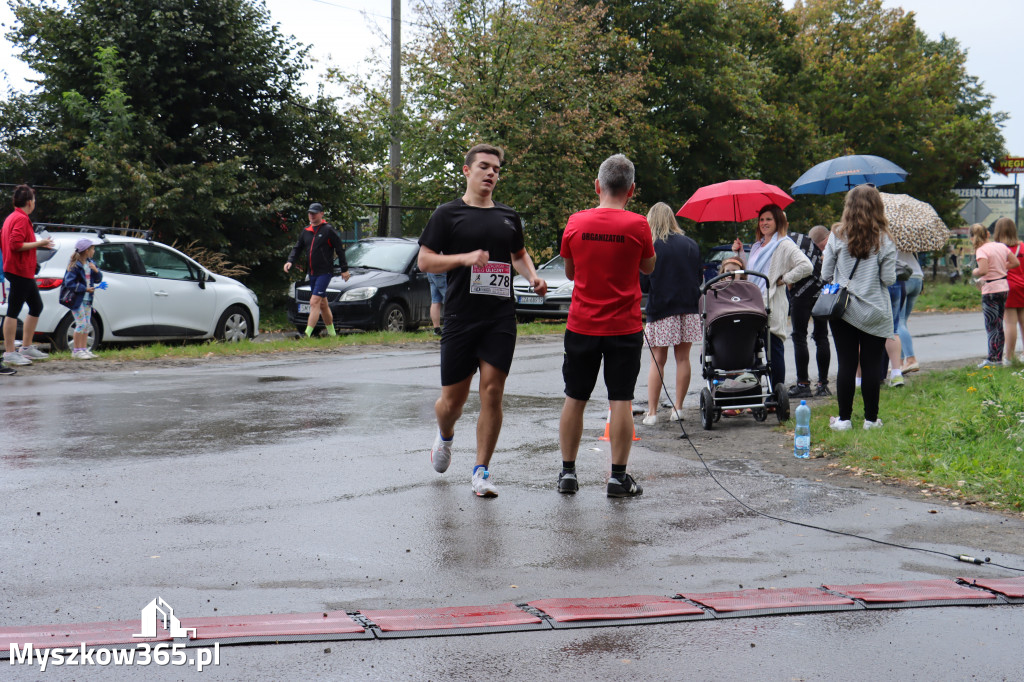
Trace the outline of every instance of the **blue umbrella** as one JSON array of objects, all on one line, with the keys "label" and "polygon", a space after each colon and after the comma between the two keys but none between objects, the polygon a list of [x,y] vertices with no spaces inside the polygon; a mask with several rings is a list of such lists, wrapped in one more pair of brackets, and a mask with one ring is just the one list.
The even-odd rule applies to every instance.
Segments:
[{"label": "blue umbrella", "polygon": [[904,181],[908,173],[897,165],[881,157],[870,155],[850,155],[829,160],[818,164],[803,174],[791,187],[791,194],[828,194],[845,191],[860,184],[869,183],[878,186]]}]

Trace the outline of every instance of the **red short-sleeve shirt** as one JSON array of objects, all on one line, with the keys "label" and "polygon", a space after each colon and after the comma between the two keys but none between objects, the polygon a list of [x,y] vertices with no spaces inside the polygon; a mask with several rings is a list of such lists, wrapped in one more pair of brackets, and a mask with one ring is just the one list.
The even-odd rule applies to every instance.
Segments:
[{"label": "red short-sleeve shirt", "polygon": [[594,336],[606,336],[632,334],[642,331],[641,296],[639,281],[639,268],[641,260],[653,257],[655,253],[649,226],[645,217],[629,211],[609,208],[596,208],[578,212],[569,218],[562,240],[560,255],[572,260],[575,268],[574,289],[566,328],[576,333]]}]

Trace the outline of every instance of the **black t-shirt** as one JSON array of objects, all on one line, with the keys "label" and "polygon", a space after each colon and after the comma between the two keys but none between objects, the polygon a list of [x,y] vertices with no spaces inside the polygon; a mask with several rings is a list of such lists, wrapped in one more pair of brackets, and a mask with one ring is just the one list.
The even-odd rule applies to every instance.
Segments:
[{"label": "black t-shirt", "polygon": [[477,320],[490,319],[515,314],[511,286],[512,273],[511,256],[524,248],[523,226],[519,215],[508,206],[495,202],[492,208],[472,207],[459,198],[440,206],[435,210],[419,240],[420,244],[438,253],[453,255],[483,249],[489,252],[489,265],[476,271],[468,267],[461,266],[448,271],[445,301],[445,318]]}]

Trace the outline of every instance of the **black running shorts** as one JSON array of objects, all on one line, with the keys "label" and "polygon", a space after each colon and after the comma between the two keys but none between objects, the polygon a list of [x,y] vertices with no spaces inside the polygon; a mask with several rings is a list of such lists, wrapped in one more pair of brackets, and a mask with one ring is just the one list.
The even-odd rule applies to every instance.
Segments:
[{"label": "black running shorts", "polygon": [[632,401],[641,363],[643,332],[633,334],[613,336],[592,336],[580,334],[567,330],[564,339],[563,375],[566,395],[572,399],[588,401],[595,386],[602,359],[604,363],[604,377],[609,401]]},{"label": "black running shorts", "polygon": [[15,318],[20,314],[23,306],[27,303],[29,316],[38,317],[41,313],[44,306],[35,279],[23,277],[4,272],[4,277],[9,281],[9,286],[7,316]]},{"label": "black running shorts", "polygon": [[513,315],[496,319],[477,321],[446,319],[441,338],[441,378],[442,386],[454,385],[473,375],[479,367],[479,361],[484,361],[500,370],[505,374],[509,374],[516,343],[516,323]]}]

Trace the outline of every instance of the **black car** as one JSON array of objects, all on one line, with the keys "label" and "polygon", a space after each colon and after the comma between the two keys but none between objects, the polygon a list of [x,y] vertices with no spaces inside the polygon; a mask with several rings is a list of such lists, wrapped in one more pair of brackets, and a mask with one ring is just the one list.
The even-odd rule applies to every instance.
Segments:
[{"label": "black car", "polygon": [[[415,240],[401,238],[368,238],[351,245],[345,251],[351,277],[347,282],[338,274],[333,277],[328,287],[327,298],[334,320],[335,327],[395,331],[409,330],[429,322],[430,290],[427,275],[419,270],[416,264],[419,246]],[[309,311],[310,289],[308,280],[291,288],[288,319],[300,332],[306,329]],[[318,330],[324,326],[321,318],[317,325]]]}]

